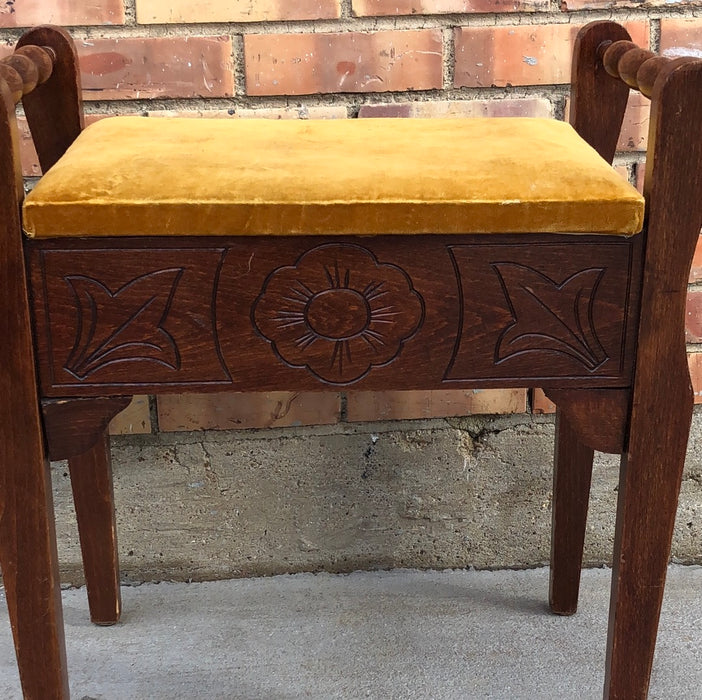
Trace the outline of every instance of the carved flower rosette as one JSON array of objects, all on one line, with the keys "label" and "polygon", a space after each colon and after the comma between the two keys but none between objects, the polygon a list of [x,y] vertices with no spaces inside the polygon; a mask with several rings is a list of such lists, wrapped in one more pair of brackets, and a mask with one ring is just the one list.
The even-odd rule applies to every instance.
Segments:
[{"label": "carved flower rosette", "polygon": [[389,364],[398,356],[404,342],[416,332],[421,323],[424,311],[422,298],[413,288],[409,276],[397,266],[379,262],[369,250],[354,244],[329,244],[319,246],[302,255],[295,265],[279,268],[269,275],[252,309],[252,322],[263,337],[270,342],[276,354],[289,366],[305,368],[322,381],[333,384],[349,384],[362,378],[374,367]]}]

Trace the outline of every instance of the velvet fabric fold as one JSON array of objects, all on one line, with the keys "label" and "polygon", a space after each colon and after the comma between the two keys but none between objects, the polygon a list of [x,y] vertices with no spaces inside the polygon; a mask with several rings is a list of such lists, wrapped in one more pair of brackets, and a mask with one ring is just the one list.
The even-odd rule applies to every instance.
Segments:
[{"label": "velvet fabric fold", "polygon": [[71,236],[138,236],[352,234],[489,233],[540,232],[634,234],[643,226],[644,199],[565,123],[553,120],[522,118],[437,119],[363,119],[306,121],[117,117],[100,120],[87,128],[27,197],[22,211],[26,234],[41,238]]}]

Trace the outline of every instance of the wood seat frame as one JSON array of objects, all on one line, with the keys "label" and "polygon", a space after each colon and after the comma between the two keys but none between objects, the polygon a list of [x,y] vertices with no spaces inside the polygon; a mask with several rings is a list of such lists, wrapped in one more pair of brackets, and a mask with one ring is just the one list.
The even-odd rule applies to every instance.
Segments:
[{"label": "wood seat frame", "polygon": [[[684,336],[686,284],[702,220],[702,138],[690,134],[702,121],[702,60],[660,58],[635,46],[622,26],[597,21],[581,31],[575,43],[570,122],[608,162],[612,162],[630,87],[653,99],[645,184],[646,230],[638,236],[541,234],[493,235],[339,237],[123,238],[26,240],[19,215],[23,195],[14,107],[21,97],[43,170],[54,164],[84,127],[76,53],[64,31],[44,26],[25,33],[12,56],[0,62],[1,236],[0,391],[0,557],[24,697],[40,700],[69,697],[48,458],[69,460],[92,618],[99,625],[116,623],[121,609],[107,423],[137,393],[212,391],[543,387],[557,405],[550,603],[555,613],[572,614],[576,608],[594,449],[622,454],[604,695],[610,698],[646,697],[693,403]],[[355,306],[359,315],[342,321],[337,310]]]}]

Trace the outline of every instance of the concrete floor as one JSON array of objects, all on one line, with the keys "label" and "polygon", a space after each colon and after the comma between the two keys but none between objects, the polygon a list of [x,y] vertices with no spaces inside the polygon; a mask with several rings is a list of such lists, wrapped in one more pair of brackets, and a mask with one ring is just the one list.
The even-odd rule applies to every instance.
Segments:
[{"label": "concrete floor", "polygon": [[[278,700],[297,698],[459,699],[478,698],[583,700],[601,697],[610,571],[592,569],[584,572],[579,614],[567,619],[547,613],[548,569],[522,571],[477,572],[473,571],[426,572],[401,570],[343,575],[307,574],[193,584],[153,584],[123,588],[124,622],[109,629],[90,625],[84,588],[63,592],[72,697],[83,700],[214,699]],[[702,567],[674,566],[670,569],[650,695],[650,699],[688,700],[702,697]],[[0,611],[0,697],[7,700],[21,698],[4,599]]]}]

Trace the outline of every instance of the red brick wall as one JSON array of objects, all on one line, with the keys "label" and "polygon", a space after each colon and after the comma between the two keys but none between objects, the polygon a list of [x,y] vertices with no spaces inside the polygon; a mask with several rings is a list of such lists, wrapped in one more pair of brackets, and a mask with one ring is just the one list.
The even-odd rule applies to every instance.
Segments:
[{"label": "red brick wall", "polygon": [[[51,22],[69,27],[79,46],[87,110],[93,119],[109,113],[185,114],[195,116],[293,118],[348,118],[378,116],[524,115],[563,118],[567,113],[570,52],[576,29],[589,20],[605,17],[624,22],[637,42],[671,53],[702,53],[701,1],[633,0],[468,0],[182,0],[17,0],[0,4],[0,35],[8,46],[15,41],[22,27]],[[337,394],[277,394],[222,397],[170,397],[158,400],[157,413],[162,430],[275,426],[351,421],[551,410],[542,393],[523,390]],[[648,120],[648,102],[633,94],[619,145],[616,169],[640,186]],[[702,340],[702,293],[693,286],[702,280],[702,246],[691,278],[688,323],[692,373],[698,400],[702,401],[702,355],[694,354]],[[151,430],[147,400],[142,400],[114,429],[125,433]],[[37,175],[40,171],[27,134],[23,144],[26,175]]]}]

